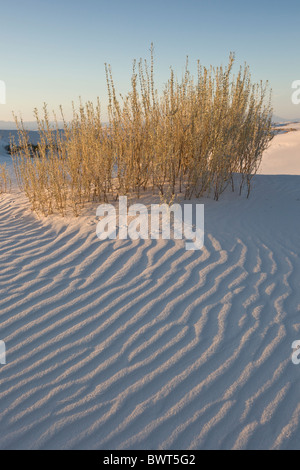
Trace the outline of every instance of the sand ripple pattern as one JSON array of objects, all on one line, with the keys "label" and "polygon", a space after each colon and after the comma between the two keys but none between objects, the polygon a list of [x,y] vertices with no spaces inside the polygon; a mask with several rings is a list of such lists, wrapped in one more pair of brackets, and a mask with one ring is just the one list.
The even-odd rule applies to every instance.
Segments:
[{"label": "sand ripple pattern", "polygon": [[259,232],[249,238],[246,228],[230,238],[218,237],[214,230],[206,230],[205,247],[202,252],[186,252],[182,241],[99,241],[95,235],[95,226],[63,225],[58,229],[35,218],[12,195],[0,199],[0,338],[5,340],[7,348],[7,366],[0,366],[0,448],[6,449],[192,449],[299,448],[300,414],[299,396],[300,370],[291,363],[291,344],[300,329],[299,315],[300,295],[299,290],[300,268],[299,256],[291,244],[286,246],[270,237],[260,239]]}]

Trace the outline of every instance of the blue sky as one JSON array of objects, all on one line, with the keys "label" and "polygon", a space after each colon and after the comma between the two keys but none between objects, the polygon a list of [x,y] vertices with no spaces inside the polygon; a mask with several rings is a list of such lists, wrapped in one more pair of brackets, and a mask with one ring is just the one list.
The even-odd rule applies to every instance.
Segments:
[{"label": "blue sky", "polygon": [[300,43],[300,0],[286,2],[274,0],[249,1],[189,0],[105,0],[50,0],[11,0],[0,3],[0,46],[1,56],[0,79],[5,81],[7,89],[7,105],[0,105],[0,120],[12,120],[12,110],[23,115],[24,120],[33,120],[33,108],[42,106],[44,101],[48,103],[50,109],[57,109],[61,103],[68,113],[72,101],[82,96],[83,100],[95,100],[99,95],[105,112],[107,99],[104,63],[110,62],[118,90],[123,93],[129,90],[132,58],[148,57],[151,41],[155,47],[155,72],[157,87],[161,89],[169,74],[169,65],[173,67],[180,77],[188,54],[192,71],[198,58],[205,66],[226,64],[230,51],[236,52],[236,64],[248,63],[254,80],[269,80],[273,91],[273,105],[276,114],[288,118],[300,117],[300,107],[291,103],[291,82],[300,79],[299,47]]}]

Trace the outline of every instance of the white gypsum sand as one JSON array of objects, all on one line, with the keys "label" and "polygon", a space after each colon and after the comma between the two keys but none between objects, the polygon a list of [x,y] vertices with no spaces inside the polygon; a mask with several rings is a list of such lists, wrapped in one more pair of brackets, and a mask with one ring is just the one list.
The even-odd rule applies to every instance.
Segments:
[{"label": "white gypsum sand", "polygon": [[[228,190],[218,202],[204,198],[199,201],[205,204],[205,248],[201,251],[185,251],[183,241],[131,240],[99,241],[95,235],[96,215],[64,220],[57,218],[41,219],[31,213],[25,198],[16,190],[0,197],[0,339],[6,342],[7,364],[0,367],[0,449],[231,449],[299,448],[300,414],[299,394],[300,368],[291,362],[292,342],[300,338],[300,270],[299,249],[300,213],[300,131],[276,135],[264,157],[260,173],[253,179],[253,188],[249,199]],[[1,163],[11,160],[1,149]]]}]

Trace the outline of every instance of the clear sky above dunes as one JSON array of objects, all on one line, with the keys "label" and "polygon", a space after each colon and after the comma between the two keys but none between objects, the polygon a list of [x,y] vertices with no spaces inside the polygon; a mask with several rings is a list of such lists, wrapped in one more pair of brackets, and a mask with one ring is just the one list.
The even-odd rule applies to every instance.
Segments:
[{"label": "clear sky above dunes", "polygon": [[104,119],[107,99],[104,63],[109,62],[112,66],[114,76],[118,91],[123,93],[129,90],[132,58],[149,57],[149,45],[154,41],[155,51],[155,68],[157,88],[161,89],[169,74],[169,65],[173,66],[179,77],[184,69],[186,55],[189,55],[191,71],[196,71],[196,59],[206,66],[226,64],[230,51],[235,52],[237,65],[247,62],[255,80],[269,80],[273,90],[274,113],[286,118],[300,118],[300,105],[293,105],[291,101],[291,83],[295,80],[300,80],[299,46],[300,42],[300,0],[292,0],[288,2],[263,0],[258,1],[180,0],[62,0],[12,0],[8,2],[1,1],[0,20],[0,44],[1,56],[0,79],[5,81],[7,89],[7,105],[0,105],[0,120],[12,120],[12,110],[23,115],[24,120],[33,120],[33,107],[41,107],[45,100],[51,109],[56,109],[62,103],[68,116],[71,102],[81,96],[85,100],[95,100],[98,95],[103,103]]}]

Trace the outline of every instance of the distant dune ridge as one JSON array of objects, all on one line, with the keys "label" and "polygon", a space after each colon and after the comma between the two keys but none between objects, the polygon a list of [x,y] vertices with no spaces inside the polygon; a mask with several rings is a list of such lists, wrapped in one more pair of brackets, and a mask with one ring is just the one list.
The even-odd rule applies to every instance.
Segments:
[{"label": "distant dune ridge", "polygon": [[273,114],[272,122],[273,121],[275,123],[285,123],[300,122],[300,118],[291,119],[283,118],[279,116]]},{"label": "distant dune ridge", "polygon": [[[248,200],[228,190],[219,202],[206,198],[195,201],[205,203],[205,246],[201,252],[186,252],[182,240],[115,240],[100,242],[95,233],[96,215],[85,215],[78,219],[40,218],[32,214],[24,197],[14,185],[12,193],[0,196],[0,339],[6,342],[7,364],[0,367],[0,449],[299,449],[300,415],[299,395],[300,369],[291,362],[292,342],[300,338],[300,268],[299,249],[300,213],[300,123],[297,131],[275,136],[268,151],[264,154],[260,173],[254,179],[254,188]],[[11,168],[11,160],[4,149],[8,134],[0,132],[0,162]]]},{"label": "distant dune ridge", "polygon": [[[16,125],[14,121],[1,121],[0,119],[0,133],[2,129],[3,130],[16,130]],[[279,116],[275,115],[273,115],[273,122],[276,123],[284,123],[300,122],[300,116],[299,118],[291,119],[283,118]],[[37,125],[36,121],[25,121],[24,124],[26,129],[36,131],[37,129]],[[63,123],[59,121],[59,127],[63,129]],[[108,124],[105,121],[104,124]],[[52,123],[53,125],[56,123]]]},{"label": "distant dune ridge", "polygon": [[[14,121],[1,121],[0,119],[0,133],[2,129],[3,130],[17,130],[16,125]],[[25,120],[24,125],[26,129],[36,131],[37,129],[37,125],[36,121],[26,121]],[[59,127],[63,127],[61,122],[59,122]]]}]

